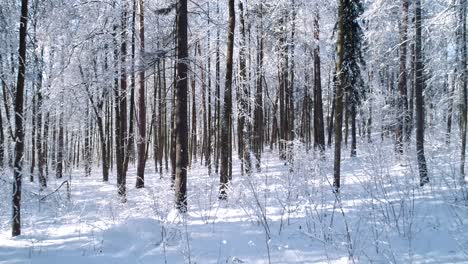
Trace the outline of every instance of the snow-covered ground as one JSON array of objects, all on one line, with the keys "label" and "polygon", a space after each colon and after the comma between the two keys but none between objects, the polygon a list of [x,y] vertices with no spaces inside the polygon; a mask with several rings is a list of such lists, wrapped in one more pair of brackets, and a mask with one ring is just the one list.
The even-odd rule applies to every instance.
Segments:
[{"label": "snow-covered ground", "polygon": [[381,146],[377,143],[359,145],[358,158],[349,158],[348,150],[344,149],[342,188],[339,197],[332,193],[330,185],[332,178],[332,154],[327,152],[325,159],[320,159],[312,150],[308,154],[299,147],[295,147],[296,158],[291,170],[273,153],[265,153],[261,172],[256,172],[250,177],[240,175],[240,166],[236,159],[233,168],[233,179],[228,201],[218,201],[217,196],[219,178],[215,174],[208,176],[206,168],[196,164],[189,172],[189,213],[183,217],[173,209],[173,193],[168,175],[155,174],[150,160],[146,176],[146,189],[134,189],[135,169],[131,167],[128,174],[128,200],[126,204],[119,203],[114,174],[109,183],[102,183],[99,168],[95,169],[92,177],[84,177],[82,171],[72,171],[71,176],[71,199],[67,200],[66,187],[40,201],[41,197],[53,191],[63,180],[49,179],[49,188],[40,193],[36,185],[25,180],[22,205],[23,235],[11,239],[10,221],[11,213],[11,187],[7,182],[12,180],[6,172],[0,186],[0,263],[201,263],[297,263],[468,263],[468,203],[457,179],[457,151],[442,144],[428,147],[427,154],[431,183],[422,189],[418,187],[417,169],[414,155],[395,157],[391,143]]}]

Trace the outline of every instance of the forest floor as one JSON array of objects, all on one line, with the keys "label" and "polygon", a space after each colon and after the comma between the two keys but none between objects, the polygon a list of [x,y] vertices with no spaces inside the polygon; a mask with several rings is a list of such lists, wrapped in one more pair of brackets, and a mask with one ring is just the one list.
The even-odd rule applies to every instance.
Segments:
[{"label": "forest floor", "polygon": [[[108,183],[102,182],[99,168],[94,169],[92,176],[84,177],[82,170],[69,172],[65,179],[49,178],[49,187],[40,193],[36,183],[31,183],[25,178],[22,206],[22,235],[11,239],[10,221],[11,213],[11,176],[5,172],[0,185],[0,263],[200,263],[303,263],[468,263],[468,201],[465,189],[459,186],[457,178],[457,148],[434,144],[426,148],[431,183],[420,189],[414,154],[395,156],[391,142],[384,144],[379,141],[373,144],[362,143],[358,150],[358,157],[350,158],[348,149],[344,149],[342,187],[339,195],[334,194],[330,185],[332,178],[332,154],[327,152],[323,159],[296,146],[294,163],[288,166],[274,153],[264,153],[261,172],[254,172],[252,176],[241,176],[239,163],[236,158],[233,167],[233,180],[227,201],[218,201],[217,196],[219,178],[215,174],[208,176],[206,168],[196,163],[189,172],[188,183],[189,206],[187,215],[179,215],[173,208],[173,192],[170,187],[170,176],[154,173],[153,161],[149,161],[144,189],[134,189],[136,170],[131,166],[128,175],[128,201],[124,205],[118,200],[114,174]],[[41,200],[68,178],[71,178],[71,196],[69,201],[65,187]]]}]

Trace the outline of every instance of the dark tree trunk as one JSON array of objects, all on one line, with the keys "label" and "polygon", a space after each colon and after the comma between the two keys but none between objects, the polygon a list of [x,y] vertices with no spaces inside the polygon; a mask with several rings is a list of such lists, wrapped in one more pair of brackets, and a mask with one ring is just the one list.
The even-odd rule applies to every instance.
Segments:
[{"label": "dark tree trunk", "polygon": [[42,136],[42,125],[43,121],[42,108],[42,81],[42,75],[40,75],[37,80],[38,84],[37,89],[37,115],[36,120],[37,124],[36,138],[38,166],[38,178],[40,186],[44,186],[45,182],[46,182],[44,174],[44,164],[45,160],[44,153],[44,146]]},{"label": "dark tree trunk", "polygon": [[187,0],[179,0],[178,5],[177,46],[177,79],[175,107],[175,124],[176,136],[175,140],[176,150],[176,160],[175,187],[176,206],[180,212],[187,212],[187,195],[186,191],[187,185],[188,147],[188,116],[187,112],[188,90],[188,21]]},{"label": "dark tree trunk", "polygon": [[[118,193],[122,202],[126,202],[126,172],[125,174],[126,150],[127,112],[127,98],[126,94],[127,86],[126,61],[127,49],[126,43],[127,31],[127,4],[125,0],[122,7],[121,28],[121,39],[120,54],[121,58],[120,73],[120,88],[119,90],[118,79],[114,79],[116,97],[115,95],[115,139],[116,160]],[[115,34],[114,42],[116,45],[114,53],[115,59],[115,70],[118,71],[118,64],[117,37]]]},{"label": "dark tree trunk", "polygon": [[43,188],[47,187],[48,172],[49,166],[49,137],[50,112],[47,112],[44,118],[45,118],[44,123],[44,127],[42,141],[43,146],[42,147],[43,152],[42,154],[43,162],[45,173],[42,177],[41,186]]},{"label": "dark tree trunk", "polygon": [[319,16],[318,5],[316,9],[314,21],[314,37],[316,44],[314,51],[314,147],[320,148],[318,149],[323,152],[325,149],[325,134],[323,114],[322,92],[321,83],[321,71],[320,48],[319,44],[320,36],[320,31],[319,22],[320,18]]},{"label": "dark tree trunk", "polygon": [[64,150],[64,137],[63,116],[63,110],[61,106],[61,112],[59,115],[59,123],[57,149],[56,171],[56,178],[61,179],[63,176]]},{"label": "dark tree trunk", "polygon": [[351,157],[356,157],[357,153],[357,147],[356,128],[356,118],[357,112],[355,103],[354,102],[351,106],[350,112],[351,122],[351,153]]},{"label": "dark tree trunk", "polygon": [[[336,91],[333,91],[332,105],[331,107],[329,123],[328,124],[328,147],[331,147],[332,143],[332,138],[334,129],[333,129],[335,113],[335,100],[336,102],[335,96],[335,92]],[[336,84],[334,84],[333,87],[334,90],[336,89]],[[334,81],[335,83],[337,82],[335,81]]]},{"label": "dark tree trunk", "polygon": [[288,69],[289,61],[287,39],[286,25],[287,15],[284,15],[284,17],[281,17],[279,22],[280,26],[279,49],[278,57],[279,62],[278,69],[279,73],[278,75],[279,97],[279,142],[280,158],[284,160],[286,159],[287,150],[286,149],[289,136],[288,125],[288,113],[289,99],[288,101],[289,90],[288,79],[289,81],[288,73],[289,73]]},{"label": "dark tree trunk", "polygon": [[135,100],[136,94],[136,77],[135,73],[136,45],[136,18],[137,0],[132,0],[132,8],[131,35],[130,48],[131,52],[130,71],[130,86],[129,84],[130,96],[129,102],[130,104],[128,113],[129,118],[128,125],[128,132],[126,136],[125,166],[124,170],[127,174],[129,163],[135,164],[135,155],[136,157],[135,148],[135,116],[139,114],[136,111]]},{"label": "dark tree trunk", "polygon": [[[210,52],[207,52],[208,59],[207,60],[207,69],[208,83],[207,92],[208,98],[207,105],[208,103],[207,122],[207,129],[206,146],[205,161],[205,165],[208,166],[208,175],[211,175],[212,169],[212,159],[211,154],[212,156],[212,129],[213,125],[211,124],[212,120],[212,93],[211,91],[212,87],[211,74],[211,56]],[[211,33],[209,29],[208,31],[207,50],[210,51],[211,49],[210,43],[211,41]],[[210,13],[209,2],[208,3],[208,17],[210,17]],[[208,28],[210,28],[210,20],[208,20]]]},{"label": "dark tree trunk", "polygon": [[416,109],[416,144],[418,165],[420,177],[420,185],[422,186],[429,182],[427,167],[424,151],[424,124],[425,126],[424,117],[425,113],[424,106],[424,99],[423,95],[424,83],[424,78],[423,74],[424,70],[423,58],[422,49],[422,29],[421,0],[416,0],[415,5],[415,24],[416,28],[415,41],[415,87]]},{"label": "dark tree trunk", "polygon": [[289,61],[289,75],[288,73],[289,78],[287,86],[287,117],[288,119],[287,124],[289,147],[288,151],[289,153],[289,161],[291,162],[293,157],[292,152],[293,142],[295,138],[295,113],[294,100],[295,78],[295,47],[296,13],[296,9],[295,2],[296,1],[292,0],[292,14],[291,21],[292,19],[291,32],[291,37],[289,41],[290,42],[288,51]]},{"label": "dark tree trunk", "polygon": [[239,123],[241,127],[242,133],[239,133],[239,142],[243,143],[238,145],[243,148],[238,150],[242,155],[241,159],[245,171],[249,176],[251,172],[251,166],[250,151],[251,147],[250,140],[251,136],[250,113],[249,96],[250,98],[249,83],[247,77],[246,54],[246,38],[245,27],[244,10],[243,3],[239,1],[240,23],[240,30],[241,36],[239,53],[240,63],[239,61],[240,73],[240,89],[239,93],[241,98],[238,98],[240,107],[239,112],[240,112]]},{"label": "dark tree trunk", "polygon": [[448,96],[449,98],[447,113],[447,121],[446,140],[446,144],[449,145],[450,145],[451,139],[452,123],[453,113],[453,108],[455,89],[455,79],[452,84],[447,86],[451,86]]},{"label": "dark tree trunk", "polygon": [[401,11],[400,34],[400,63],[400,71],[398,81],[399,94],[398,103],[398,124],[396,136],[397,148],[397,152],[403,153],[403,143],[405,131],[407,134],[409,117],[408,114],[407,84],[407,74],[406,70],[407,54],[407,39],[408,17],[408,9],[409,7],[408,0],[401,0]]},{"label": "dark tree trunk", "polygon": [[84,153],[85,171],[85,175],[86,177],[90,176],[91,172],[91,163],[92,159],[91,154],[91,134],[92,136],[91,130],[91,126],[89,108],[89,104],[88,102],[86,109],[86,116],[85,120],[86,120],[84,140]]},{"label": "dark tree trunk", "polygon": [[340,0],[339,5],[338,21],[337,34],[337,52],[336,77],[335,104],[335,115],[334,128],[335,134],[334,157],[334,177],[333,186],[336,192],[340,187],[341,150],[342,136],[343,106],[343,97],[344,75],[342,72],[342,67],[344,48],[344,39],[343,22],[345,14],[345,8],[347,8],[344,0]]},{"label": "dark tree trunk", "polygon": [[[192,157],[196,163],[197,157],[197,151],[198,147],[197,136],[197,120],[196,95],[195,97],[196,90],[195,69],[195,64],[192,70],[193,73],[191,83],[192,106],[191,111],[191,131],[190,136],[191,140],[189,156],[189,166],[191,166],[192,162]],[[196,47],[195,48],[195,57],[197,56]]]},{"label": "dark tree trunk", "polygon": [[256,87],[254,107],[254,134],[252,138],[253,140],[253,147],[256,160],[256,165],[257,169],[260,169],[261,161],[261,156],[263,149],[263,143],[264,139],[263,135],[264,131],[264,125],[263,84],[263,74],[264,52],[263,22],[263,4],[260,3],[258,9],[258,16],[259,24],[257,28],[257,62],[256,83]]},{"label": "dark tree trunk", "polygon": [[226,60],[225,90],[224,95],[224,102],[223,115],[221,125],[221,136],[220,140],[221,154],[220,185],[220,192],[219,199],[226,199],[227,197],[226,191],[228,182],[230,178],[229,169],[229,163],[231,152],[230,152],[232,143],[230,139],[232,119],[232,86],[233,64],[233,52],[235,28],[235,7],[234,0],[229,0],[229,9],[228,30]]},{"label": "dark tree trunk", "polygon": [[[30,182],[34,182],[34,175],[36,163],[36,153],[37,145],[36,141],[37,127],[37,116],[38,112],[37,101],[37,92],[38,94],[40,84],[38,82],[42,78],[39,73],[41,70],[39,66],[39,57],[35,51],[34,54],[34,61],[35,69],[37,72],[37,76],[34,76],[33,87],[34,87],[33,92],[34,93],[32,101],[32,118],[31,141],[31,156],[30,177]],[[1,110],[0,113],[0,160],[1,166],[3,169],[4,155],[4,141],[3,122],[1,114]],[[37,39],[34,37],[34,48],[37,49]],[[34,35],[36,37],[36,22],[32,25],[34,25]],[[2,60],[0,54],[0,67],[2,67]]]},{"label": "dark tree trunk", "polygon": [[460,0],[460,13],[459,15],[460,19],[460,23],[459,27],[460,32],[458,38],[459,38],[460,60],[460,90],[461,88],[460,97],[460,121],[461,143],[460,170],[460,181],[463,185],[465,182],[465,168],[466,146],[467,141],[468,119],[467,115],[468,113],[467,101],[468,97],[468,83],[467,54],[468,56],[467,47],[467,24],[466,18],[467,0]]},{"label": "dark tree trunk", "polygon": [[[215,172],[218,173],[219,171],[219,164],[221,148],[221,102],[220,85],[221,79],[220,74],[220,30],[218,26],[217,30],[216,49],[216,53],[215,57],[216,61],[215,70],[215,76],[216,80],[215,85],[215,119],[216,124],[215,139]],[[217,13],[218,19],[220,14],[219,5],[219,0],[217,2]]]},{"label": "dark tree trunk", "polygon": [[[138,125],[139,127],[138,150],[138,158],[137,173],[136,188],[140,188],[144,187],[144,174],[146,158],[146,120],[145,85],[145,71],[141,70],[139,74],[139,99],[138,103],[139,115],[139,121]],[[144,19],[144,0],[140,0],[139,6],[140,14],[139,19],[140,41],[140,53],[144,55],[145,47],[145,42]],[[153,154],[156,155],[156,153]]]},{"label": "dark tree trunk", "polygon": [[[153,140],[152,144],[153,150],[153,155],[155,170],[156,173],[158,173],[158,162],[162,168],[162,163],[159,163],[160,151],[163,147],[160,147],[159,138],[161,135],[162,126],[160,123],[161,119],[161,115],[160,108],[161,103],[157,104],[162,100],[158,100],[158,95],[161,89],[160,86],[160,74],[158,73],[159,61],[153,67],[154,71],[153,80],[153,105],[152,118],[150,130],[153,130]],[[148,136],[148,142],[151,137],[151,132]],[[149,151],[148,147],[146,151]]]},{"label": "dark tree trunk", "polygon": [[24,138],[23,115],[24,88],[25,86],[26,62],[27,23],[28,13],[28,0],[21,0],[21,11],[19,35],[18,74],[15,101],[15,149],[14,172],[14,176],[12,200],[12,206],[13,210],[12,217],[12,236],[14,237],[21,234],[21,215],[20,215],[22,179],[22,171],[24,151]]},{"label": "dark tree trunk", "polygon": [[414,113],[415,107],[414,103],[415,95],[415,86],[416,82],[415,77],[415,45],[413,42],[410,46],[411,51],[410,76],[410,81],[409,104],[409,110],[408,108],[409,116],[409,122],[408,126],[409,126],[406,136],[408,141],[410,140],[412,132],[414,125]]},{"label": "dark tree trunk", "polygon": [[[209,165],[208,164],[207,154],[208,152],[208,147],[207,143],[209,135],[208,129],[207,118],[207,101],[206,97],[207,91],[206,92],[205,74],[205,70],[203,69],[202,68],[200,76],[201,74],[202,102],[202,127],[203,131],[202,140],[202,150],[200,160],[201,158],[201,163],[203,163],[203,157],[205,160],[205,166]],[[201,46],[199,43],[198,47],[198,51],[201,57],[202,55]],[[207,53],[208,57],[210,56]],[[195,68],[194,71],[195,73]]]}]

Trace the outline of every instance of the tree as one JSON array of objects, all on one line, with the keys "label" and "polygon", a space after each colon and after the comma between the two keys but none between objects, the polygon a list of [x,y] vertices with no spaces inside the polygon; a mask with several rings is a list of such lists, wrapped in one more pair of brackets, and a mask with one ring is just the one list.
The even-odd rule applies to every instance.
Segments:
[{"label": "tree", "polygon": [[357,141],[356,136],[356,124],[357,108],[359,107],[364,96],[364,85],[361,74],[361,67],[364,63],[362,52],[362,41],[363,35],[362,30],[359,24],[359,16],[363,13],[364,9],[361,0],[346,0],[347,5],[345,9],[343,31],[344,29],[344,45],[342,70],[344,78],[344,83],[342,83],[345,94],[346,108],[346,139],[348,134],[347,135],[348,115],[351,119],[351,155],[352,157],[356,156]]},{"label": "tree", "polygon": [[229,6],[228,31],[227,43],[226,62],[225,82],[224,101],[223,114],[221,124],[221,135],[220,139],[221,151],[220,185],[220,192],[219,199],[226,199],[227,197],[226,191],[228,182],[230,178],[229,169],[229,163],[231,155],[231,149],[232,141],[231,143],[230,138],[232,119],[232,86],[233,64],[233,53],[235,29],[235,7],[234,0],[229,0],[228,4]]},{"label": "tree", "polygon": [[320,47],[319,43],[320,37],[320,28],[319,24],[320,18],[319,13],[318,6],[316,6],[314,21],[314,35],[315,45],[313,53],[314,55],[314,147],[318,147],[321,152],[325,150],[325,134],[323,115],[322,90],[321,79],[321,70]]},{"label": "tree", "polygon": [[425,127],[424,118],[424,99],[423,95],[424,83],[424,77],[423,75],[424,67],[422,49],[422,29],[421,0],[415,0],[415,25],[416,29],[415,38],[415,95],[416,103],[415,101],[416,119],[416,144],[417,156],[420,179],[420,186],[424,186],[429,180],[426,161],[424,151],[424,125]]},{"label": "tree", "polygon": [[466,146],[467,139],[468,117],[467,118],[468,112],[467,102],[468,98],[468,80],[467,57],[468,54],[467,49],[467,37],[466,14],[467,4],[466,0],[460,0],[459,15],[459,29],[458,38],[459,54],[460,58],[459,61],[460,63],[459,68],[460,106],[460,121],[461,143],[460,173],[460,182],[465,183],[465,168]]},{"label": "tree", "polygon": [[398,81],[399,94],[398,103],[399,114],[398,115],[398,124],[396,136],[397,146],[397,150],[399,153],[403,153],[403,144],[404,138],[409,139],[408,133],[407,131],[409,128],[408,124],[409,120],[408,108],[407,89],[407,72],[406,68],[407,58],[407,40],[408,18],[408,13],[409,5],[408,0],[401,0],[401,8],[400,31],[400,39],[399,50],[400,56],[399,60],[400,66],[400,71]]},{"label": "tree", "polygon": [[259,2],[258,6],[258,10],[257,43],[257,58],[256,81],[256,86],[254,106],[254,126],[252,138],[252,143],[256,160],[256,167],[260,169],[261,155],[263,150],[264,134],[264,114],[263,91],[264,69],[264,48],[263,25],[263,4]]},{"label": "tree", "polygon": [[64,136],[63,111],[63,103],[60,108],[59,121],[59,126],[57,147],[57,151],[56,172],[56,178],[59,178],[58,179],[63,177],[64,161]]},{"label": "tree", "polygon": [[339,6],[337,28],[337,49],[336,72],[335,99],[334,128],[335,136],[334,153],[334,179],[333,183],[334,191],[338,191],[340,187],[340,179],[341,157],[342,126],[343,116],[343,92],[344,88],[345,78],[343,70],[343,56],[345,47],[344,44],[344,23],[345,9],[349,8],[349,0],[339,0]]},{"label": "tree", "polygon": [[[220,29],[218,26],[216,36],[216,43],[215,66],[215,113],[216,131],[214,132],[215,142],[215,151],[214,155],[215,171],[217,174],[219,170],[219,163],[221,152],[221,96],[220,92],[221,80],[221,70],[220,47]],[[217,0],[216,11],[217,16],[219,19],[220,11],[219,4],[219,0]]]},{"label": "tree", "polygon": [[243,2],[239,1],[240,25],[240,32],[241,36],[240,40],[239,59],[240,74],[238,99],[239,113],[238,126],[239,124],[238,137],[239,137],[238,141],[240,142],[238,151],[239,153],[243,168],[248,175],[251,171],[250,149],[251,149],[250,139],[251,135],[250,114],[250,107],[249,103],[250,91],[248,86],[246,58],[246,36],[244,12]]},{"label": "tree", "polygon": [[[138,127],[139,127],[138,150],[137,178],[136,183],[136,188],[140,188],[144,187],[144,174],[146,158],[146,121],[145,84],[145,71],[140,69],[139,78],[139,99],[138,103],[139,115],[138,114],[139,120]],[[140,36],[140,50],[141,54],[144,54],[145,48],[145,42],[144,19],[144,0],[140,0],[139,6],[140,8],[139,24]]]},{"label": "tree", "polygon": [[[213,139],[212,108],[212,87],[211,64],[211,52],[208,52],[207,57],[208,55],[207,64],[208,88],[207,92],[208,94],[208,98],[207,105],[208,103],[207,122],[206,148],[205,155],[205,165],[208,166],[208,174],[211,175],[212,169],[212,143]],[[211,40],[211,33],[209,29],[207,35],[207,50],[210,51],[212,46],[210,44]],[[210,11],[210,1],[207,2],[208,8],[208,27],[210,27],[210,22],[211,18]]]},{"label": "tree", "polygon": [[188,21],[187,0],[178,0],[177,13],[178,16],[177,23],[177,81],[175,95],[175,143],[176,147],[175,160],[176,164],[175,173],[175,188],[176,206],[180,212],[186,212],[187,208],[187,195],[186,190],[187,186],[188,148],[188,112],[187,114],[188,89]]},{"label": "tree", "polygon": [[23,111],[26,65],[26,52],[28,12],[28,0],[21,0],[21,11],[19,35],[18,67],[18,73],[15,100],[15,143],[14,176],[12,202],[13,213],[12,216],[12,236],[14,237],[21,234],[21,202],[22,180],[22,176],[24,152],[24,142]]},{"label": "tree", "polygon": [[[121,62],[120,69],[120,89],[115,79],[115,103],[116,141],[115,143],[116,157],[117,177],[118,193],[121,198],[122,202],[126,202],[126,170],[125,166],[126,160],[126,148],[127,142],[126,138],[127,132],[127,82],[126,66],[127,44],[127,0],[123,0],[121,20],[121,34],[120,57]],[[118,57],[117,45],[114,52],[115,62],[115,70],[118,70]],[[114,40],[115,44],[117,42],[115,34]],[[116,30],[116,26],[114,26],[114,30]]]}]

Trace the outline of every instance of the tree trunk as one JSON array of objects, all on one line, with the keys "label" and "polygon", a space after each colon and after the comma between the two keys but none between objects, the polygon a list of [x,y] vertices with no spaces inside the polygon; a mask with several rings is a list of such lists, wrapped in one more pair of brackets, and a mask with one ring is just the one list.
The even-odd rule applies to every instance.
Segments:
[{"label": "tree trunk", "polygon": [[[137,173],[136,188],[140,188],[144,187],[144,174],[146,158],[145,156],[146,150],[146,108],[145,97],[146,93],[145,88],[145,71],[141,70],[139,74],[139,99],[138,103],[139,117],[139,121],[138,125],[139,127],[138,150],[138,158]],[[140,38],[140,53],[144,55],[145,49],[145,42],[144,19],[144,0],[140,0],[139,6],[140,10],[139,22]],[[156,133],[156,131],[153,132]],[[153,154],[156,155],[156,153]]]},{"label": "tree trunk", "polygon": [[24,87],[25,89],[26,59],[27,26],[28,10],[28,0],[21,0],[21,11],[19,35],[18,74],[15,101],[15,149],[14,172],[14,176],[12,200],[12,206],[13,210],[12,217],[12,236],[14,237],[21,234],[21,217],[20,215],[22,179],[22,171],[24,151],[24,138],[23,115]]},{"label": "tree trunk", "polygon": [[356,118],[357,112],[356,107],[356,103],[354,102],[351,106],[350,112],[351,122],[351,153],[351,157],[356,157],[357,153],[357,147],[356,128]]},{"label": "tree trunk", "polygon": [[239,142],[243,142],[241,143],[243,149],[238,149],[240,154],[242,150],[242,163],[244,166],[244,170],[249,176],[251,172],[251,167],[250,152],[251,146],[250,142],[251,134],[250,115],[249,108],[250,110],[249,102],[250,94],[248,85],[249,83],[247,79],[246,52],[246,37],[245,28],[244,9],[242,1],[239,2],[240,22],[240,31],[241,35],[240,44],[239,54],[240,80],[240,98],[238,98],[240,107],[239,112],[240,116],[239,120],[239,124],[241,124],[242,133],[239,136]]},{"label": "tree trunk", "polygon": [[[215,87],[215,119],[216,124],[215,139],[215,172],[218,173],[219,171],[219,164],[221,148],[221,103],[220,84],[221,80],[220,73],[220,29],[218,26],[217,30],[216,49],[216,53],[215,57],[216,61],[215,70],[215,76],[216,80]],[[219,0],[217,2],[217,13],[218,19],[220,15],[219,4]]]},{"label": "tree trunk", "polygon": [[[203,131],[202,140],[202,150],[200,160],[201,158],[201,162],[203,165],[203,158],[205,158],[205,166],[209,165],[208,164],[208,160],[207,156],[208,152],[208,144],[207,146],[209,136],[207,120],[207,101],[206,97],[207,91],[206,92],[205,74],[205,70],[203,69],[202,68],[200,76],[201,74],[202,102],[202,127]],[[201,57],[202,55],[200,42],[198,46],[198,51],[200,55]],[[209,54],[206,55],[209,57]],[[194,71],[195,73],[195,68]]]},{"label": "tree trunk", "polygon": [[344,0],[340,0],[339,5],[338,21],[337,32],[337,57],[336,72],[337,76],[336,79],[335,104],[335,116],[334,128],[335,134],[334,157],[334,179],[333,183],[334,191],[339,191],[340,185],[341,152],[342,134],[343,108],[343,87],[345,82],[344,77],[342,65],[343,60],[344,46],[344,39],[343,22],[345,14],[345,8],[347,8]]},{"label": "tree trunk", "polygon": [[91,126],[89,108],[89,103],[87,103],[86,112],[86,116],[85,120],[86,120],[85,126],[84,145],[84,153],[85,171],[85,175],[86,177],[90,176],[91,172],[91,164],[92,160],[91,153]]},{"label": "tree trunk", "polygon": [[[208,87],[207,92],[208,97],[207,102],[208,106],[207,119],[207,129],[206,146],[205,161],[205,165],[208,166],[208,175],[211,176],[212,166],[211,158],[212,152],[212,126],[213,128],[212,121],[212,95],[211,88],[212,90],[211,71],[211,45],[210,47],[211,37],[210,30],[208,30],[207,51],[207,65]],[[208,1],[208,17],[210,17],[210,6]],[[208,20],[208,28],[210,28],[210,20]]]},{"label": "tree trunk", "polygon": [[61,111],[59,115],[59,128],[58,135],[57,150],[56,171],[56,178],[59,179],[63,177],[64,150],[64,137],[63,116],[63,107],[61,107]]},{"label": "tree trunk", "polygon": [[321,84],[321,71],[320,48],[319,44],[320,36],[320,31],[319,22],[320,18],[319,15],[318,6],[316,6],[315,16],[314,21],[314,37],[315,41],[314,56],[314,147],[318,148],[322,153],[325,149],[325,141],[323,113],[322,91]]},{"label": "tree trunk", "polygon": [[188,88],[188,32],[188,21],[187,0],[178,0],[178,15],[177,38],[177,79],[175,107],[175,124],[176,136],[175,140],[176,146],[176,163],[175,188],[176,206],[180,212],[187,212],[187,195],[186,191],[187,179],[188,154],[188,118],[187,114]]},{"label": "tree trunk", "polygon": [[[446,84],[449,86],[448,98],[449,98],[447,113],[447,121],[446,140],[446,144],[450,146],[451,138],[452,125],[453,111],[454,98],[455,90],[455,86],[456,80],[454,80],[450,86],[450,84]],[[454,79],[456,78],[455,76]],[[451,85],[451,89],[450,87]]]},{"label": "tree trunk", "polygon": [[421,0],[416,0],[415,5],[415,25],[416,29],[415,42],[415,87],[416,109],[416,144],[418,165],[420,177],[420,186],[422,186],[429,182],[429,179],[427,173],[427,166],[424,151],[424,114],[424,99],[423,95],[424,83],[424,75],[423,77],[424,68],[422,50],[422,31]]},{"label": "tree trunk", "polygon": [[264,131],[264,125],[263,84],[263,74],[264,52],[263,22],[263,5],[264,4],[260,3],[258,8],[259,24],[257,28],[257,62],[256,83],[256,87],[254,107],[254,123],[253,144],[254,152],[256,160],[256,165],[257,169],[260,169],[261,161],[261,156],[263,149],[263,143],[264,139],[263,135]]},{"label": "tree trunk", "polygon": [[401,10],[400,33],[400,42],[399,46],[400,64],[400,71],[398,81],[399,94],[398,103],[398,125],[396,133],[397,153],[403,153],[403,141],[405,133],[408,129],[408,118],[409,120],[408,111],[407,86],[407,74],[406,70],[407,54],[407,39],[408,17],[408,6],[409,8],[408,0],[401,0]]},{"label": "tree trunk", "polygon": [[220,184],[220,192],[219,199],[226,199],[227,197],[226,191],[228,182],[230,177],[229,170],[229,163],[231,152],[230,152],[232,143],[230,139],[232,119],[232,86],[233,64],[233,51],[234,45],[235,23],[235,7],[234,0],[229,0],[229,9],[228,30],[226,60],[225,90],[224,95],[224,101],[223,114],[221,126],[221,135],[220,139],[221,155]]},{"label": "tree trunk", "polygon": [[468,81],[467,74],[468,76],[467,61],[467,39],[466,16],[466,0],[460,0],[460,12],[459,16],[460,18],[460,22],[459,28],[460,32],[458,37],[460,42],[459,41],[460,57],[460,96],[460,122],[461,144],[460,169],[460,181],[463,185],[465,182],[465,162],[466,152],[467,132],[468,122],[467,118],[468,110],[467,104],[468,90]]},{"label": "tree trunk", "polygon": [[[125,171],[126,151],[127,112],[127,102],[126,95],[127,85],[126,62],[127,48],[126,44],[127,28],[127,2],[125,0],[122,7],[121,28],[121,37],[120,54],[121,58],[120,73],[120,90],[117,79],[114,80],[115,86],[115,119],[116,133],[115,137],[116,139],[115,144],[116,156],[117,178],[118,192],[122,202],[126,202],[126,175]],[[115,70],[118,71],[118,56],[117,45],[114,52],[116,57],[115,63],[116,67]],[[117,44],[117,36],[115,36],[114,43]],[[116,26],[114,26],[115,30]]]},{"label": "tree trunk", "polygon": [[[196,99],[196,95],[195,97],[196,90],[195,69],[195,64],[192,70],[193,73],[191,83],[192,106],[191,115],[192,113],[191,122],[191,135],[190,133],[191,142],[190,147],[191,145],[189,156],[190,154],[189,165],[190,163],[190,167],[192,163],[192,157],[196,163],[197,157],[197,144],[198,146],[197,137],[197,120]],[[195,48],[195,57],[197,56],[196,47]]]}]

